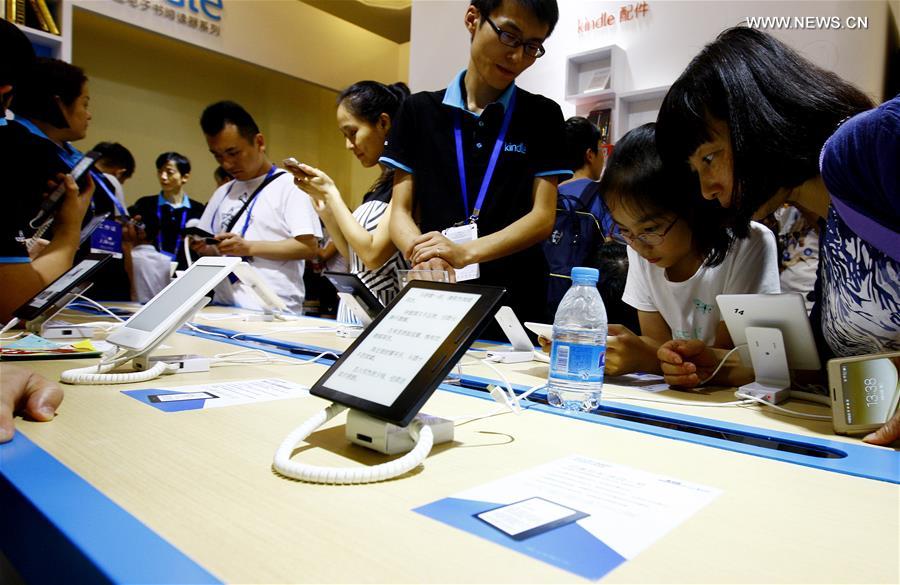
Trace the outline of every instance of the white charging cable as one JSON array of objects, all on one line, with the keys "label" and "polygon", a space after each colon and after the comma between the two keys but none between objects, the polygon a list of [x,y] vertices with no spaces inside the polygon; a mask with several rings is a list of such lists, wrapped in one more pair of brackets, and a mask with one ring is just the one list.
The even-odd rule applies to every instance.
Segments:
[{"label": "white charging cable", "polygon": [[[16,326],[20,321],[18,318],[14,317],[0,329],[0,335],[1,335]],[[18,333],[8,337],[0,337],[0,341],[4,341],[13,340],[18,338],[22,336],[24,332],[22,333]]]},{"label": "white charging cable", "polygon": [[704,385],[713,379],[725,363],[730,356],[736,351],[748,345],[745,343],[739,344],[732,349],[726,353],[719,363],[710,375],[706,378],[699,382],[699,385]]},{"label": "white charging cable", "polygon": [[781,407],[766,401],[761,398],[739,392],[735,392],[735,396],[749,401],[756,402],[792,416],[815,420],[832,421],[834,417],[819,415],[809,414],[791,410]]},{"label": "white charging cable", "polygon": [[404,474],[414,469],[424,461],[432,447],[434,439],[431,427],[414,420],[407,429],[416,443],[415,447],[400,458],[375,466],[351,468],[329,468],[305,464],[291,460],[291,455],[298,445],[317,429],[340,413],[347,409],[347,407],[333,403],[309,419],[287,436],[276,452],[273,462],[273,469],[282,476],[312,483],[337,484],[358,484],[384,481]]},{"label": "white charging cable", "polygon": [[127,350],[116,355],[110,355],[112,351],[104,355],[98,365],[67,370],[60,375],[60,380],[64,383],[70,384],[93,385],[122,384],[142,382],[156,378],[163,374],[174,373],[178,371],[178,365],[159,362],[151,368],[142,371],[115,373],[108,373],[136,357],[133,353]]},{"label": "white charging cable", "polygon": [[[117,321],[124,322],[122,318],[114,313],[110,310],[99,303],[88,297],[81,294],[75,294],[75,298],[76,297],[83,300],[109,315],[110,316]],[[70,306],[73,303],[69,303]]]},{"label": "white charging cable", "polygon": [[244,364],[257,364],[282,363],[300,366],[314,363],[328,355],[336,359],[340,357],[336,354],[327,350],[307,360],[287,359],[275,357],[265,351],[256,349],[248,349],[231,352],[216,354],[211,360],[211,365]]}]

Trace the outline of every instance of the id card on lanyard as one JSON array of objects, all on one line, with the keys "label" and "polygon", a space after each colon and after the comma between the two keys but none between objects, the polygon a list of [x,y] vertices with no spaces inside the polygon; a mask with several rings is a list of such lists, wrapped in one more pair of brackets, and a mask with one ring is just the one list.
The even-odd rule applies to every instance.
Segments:
[{"label": "id card on lanyard", "polygon": [[[496,141],[489,160],[487,168],[483,177],[473,211],[469,215],[469,206],[462,133],[462,115],[459,110],[455,110],[454,123],[454,135],[462,200],[465,212],[468,216],[467,220],[458,225],[453,226],[442,231],[443,235],[455,243],[461,243],[477,240],[478,236],[477,221],[487,193],[490,182],[495,171],[511,120],[516,100],[516,88],[513,88]],[[456,270],[456,282],[480,278],[480,263],[475,263]]]}]

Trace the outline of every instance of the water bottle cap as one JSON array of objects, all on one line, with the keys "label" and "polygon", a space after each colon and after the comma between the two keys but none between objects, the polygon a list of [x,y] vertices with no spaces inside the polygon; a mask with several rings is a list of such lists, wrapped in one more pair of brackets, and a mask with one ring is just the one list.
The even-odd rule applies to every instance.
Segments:
[{"label": "water bottle cap", "polygon": [[584,267],[574,267],[571,271],[571,275],[573,282],[578,283],[596,284],[599,278],[599,272],[596,268]]}]

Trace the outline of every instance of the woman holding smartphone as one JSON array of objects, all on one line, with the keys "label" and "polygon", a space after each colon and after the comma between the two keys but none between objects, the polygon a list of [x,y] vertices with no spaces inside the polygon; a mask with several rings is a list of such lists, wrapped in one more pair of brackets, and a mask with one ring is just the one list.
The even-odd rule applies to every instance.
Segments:
[{"label": "woman holding smartphone", "polygon": [[[409,268],[392,242],[389,233],[390,203],[393,181],[393,171],[384,167],[380,176],[365,195],[362,204],[351,214],[334,182],[325,172],[300,162],[296,165],[286,164],[285,168],[294,174],[296,185],[313,199],[314,206],[341,255],[348,259],[350,272],[359,276],[362,281],[383,304],[387,305],[399,291],[397,270]],[[338,97],[336,114],[338,126],[345,139],[346,148],[352,152],[363,166],[369,168],[378,164],[393,117],[410,91],[404,83],[397,83],[389,86],[375,81],[360,81],[343,90]],[[359,324],[358,320],[341,301],[338,310],[338,322]]]}]

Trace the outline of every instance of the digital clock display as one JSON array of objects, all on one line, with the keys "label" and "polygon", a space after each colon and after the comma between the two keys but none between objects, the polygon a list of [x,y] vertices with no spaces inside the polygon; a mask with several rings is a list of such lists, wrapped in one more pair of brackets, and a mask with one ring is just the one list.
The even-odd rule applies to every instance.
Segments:
[{"label": "digital clock display", "polygon": [[870,360],[845,363],[841,365],[841,377],[844,402],[844,414],[848,425],[882,424],[891,417],[896,406],[896,397],[900,389],[897,365],[889,358],[878,358]]}]

